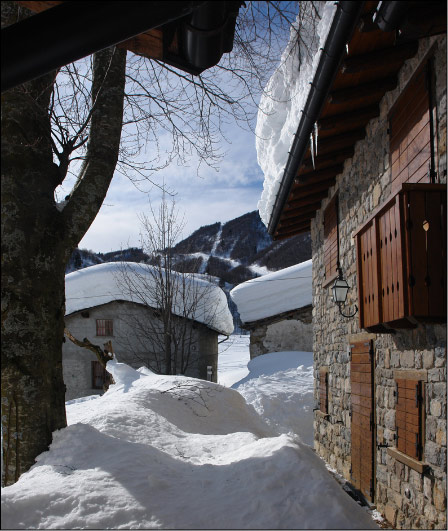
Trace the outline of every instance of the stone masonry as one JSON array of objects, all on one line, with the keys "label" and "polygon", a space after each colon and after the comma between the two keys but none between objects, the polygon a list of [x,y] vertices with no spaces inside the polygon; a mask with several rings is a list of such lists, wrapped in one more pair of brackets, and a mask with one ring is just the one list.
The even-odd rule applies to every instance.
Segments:
[{"label": "stone masonry", "polygon": [[[315,399],[318,404],[319,368],[329,367],[328,416],[316,411],[314,423],[315,433],[315,448],[318,454],[343,476],[350,480],[351,453],[350,378],[349,346],[352,341],[372,339],[374,343],[375,361],[376,444],[382,446],[376,448],[375,483],[375,504],[394,527],[401,528],[446,529],[446,437],[447,423],[446,326],[441,324],[420,324],[415,329],[398,331],[394,334],[369,334],[359,328],[357,317],[347,320],[339,315],[337,306],[331,301],[330,286],[323,286],[323,212],[333,195],[339,191],[339,235],[341,265],[350,287],[346,311],[352,310],[357,301],[357,279],[356,246],[352,233],[362,225],[374,209],[391,195],[391,177],[388,126],[388,112],[416,70],[429,54],[433,54],[435,77],[438,175],[441,182],[446,182],[446,35],[420,40],[418,54],[406,62],[400,72],[398,86],[382,98],[379,117],[368,123],[366,137],[356,145],[354,157],[345,163],[343,173],[339,175],[312,224],[313,274],[313,324],[315,371]],[[424,383],[424,398],[425,410],[423,462],[428,465],[423,474],[402,462],[394,456],[395,414],[396,399],[394,378],[404,371],[417,371]]]},{"label": "stone masonry", "polygon": [[250,330],[250,358],[252,359],[260,355],[271,352],[294,351],[300,351],[311,352],[313,344],[312,313],[312,306],[310,305],[284,315],[276,316],[259,321],[246,324],[243,326]]}]

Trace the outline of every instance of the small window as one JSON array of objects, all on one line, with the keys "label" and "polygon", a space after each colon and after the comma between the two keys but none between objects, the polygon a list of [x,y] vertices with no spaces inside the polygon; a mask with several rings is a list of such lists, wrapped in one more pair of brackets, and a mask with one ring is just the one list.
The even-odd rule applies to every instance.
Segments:
[{"label": "small window", "polygon": [[319,408],[322,413],[328,414],[328,370],[325,368],[321,368],[319,377],[320,382],[319,389]]},{"label": "small window", "polygon": [[336,278],[338,273],[339,251],[338,224],[338,197],[337,193],[331,200],[324,212],[324,273],[325,277],[324,281],[324,285],[326,285]]},{"label": "small window", "polygon": [[110,383],[110,375],[101,364],[97,361],[91,361],[92,373],[92,389],[103,389],[108,387]]},{"label": "small window", "polygon": [[96,322],[96,335],[99,336],[113,336],[113,320],[111,319],[97,319]]},{"label": "small window", "polygon": [[423,404],[423,382],[419,380],[403,379],[396,379],[397,391],[396,420],[397,449],[411,458],[418,460],[422,460],[423,446],[423,427],[422,415],[424,411]]}]

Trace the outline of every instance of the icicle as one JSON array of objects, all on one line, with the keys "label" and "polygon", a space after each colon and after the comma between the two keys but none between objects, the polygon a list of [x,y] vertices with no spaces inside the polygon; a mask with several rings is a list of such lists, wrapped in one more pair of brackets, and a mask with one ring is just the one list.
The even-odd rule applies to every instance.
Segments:
[{"label": "icicle", "polygon": [[314,125],[314,134],[315,140],[314,138],[315,148],[315,155],[317,158],[317,154],[318,136],[318,129],[317,120]]},{"label": "icicle", "polygon": [[311,131],[310,138],[310,149],[312,161],[313,166],[313,170],[315,169],[314,156],[314,143],[313,134]]}]

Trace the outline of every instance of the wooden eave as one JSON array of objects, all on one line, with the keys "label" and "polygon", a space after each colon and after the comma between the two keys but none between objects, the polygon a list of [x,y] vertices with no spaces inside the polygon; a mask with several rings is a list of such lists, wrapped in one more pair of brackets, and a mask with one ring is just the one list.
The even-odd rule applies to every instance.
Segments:
[{"label": "wooden eave", "polygon": [[[119,44],[118,46],[139,55],[150,58],[163,60],[163,29],[159,28],[156,28],[139,35]],[[18,4],[36,13],[39,13],[55,6],[64,3],[61,1],[17,1]],[[175,54],[177,51],[177,42],[173,42],[171,45],[171,51]]]},{"label": "wooden eave", "polygon": [[[342,58],[317,121],[318,130],[317,153],[312,159],[309,145],[300,165],[295,172],[295,177],[286,200],[281,207],[277,223],[273,233],[274,239],[283,239],[309,230],[311,221],[321,206],[321,200],[327,197],[329,188],[334,184],[336,176],[341,172],[344,162],[353,156],[356,142],[365,137],[368,122],[379,115],[379,104],[385,93],[395,88],[398,81],[398,73],[406,60],[414,56],[417,51],[419,33],[414,33],[412,38],[401,41],[397,40],[396,32],[384,32],[371,22],[378,2],[366,2],[361,16],[354,32],[347,46],[348,53]],[[322,198],[313,203],[309,202],[309,197]]]},{"label": "wooden eave", "polygon": [[[174,66],[179,66],[188,72],[188,67],[180,56],[178,42],[178,35],[174,24],[164,26],[150,30],[118,44],[117,46],[125,49],[138,55],[151,59],[161,60]],[[63,1],[17,1],[16,3],[26,8],[35,13],[39,13],[63,3]],[[88,2],[85,2],[87,13],[88,11]],[[190,73],[197,73],[192,71]]]}]

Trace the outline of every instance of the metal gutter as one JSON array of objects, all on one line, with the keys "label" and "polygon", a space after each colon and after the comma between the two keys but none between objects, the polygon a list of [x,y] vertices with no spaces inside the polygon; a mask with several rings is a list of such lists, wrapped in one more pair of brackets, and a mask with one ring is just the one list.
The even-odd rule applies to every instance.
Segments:
[{"label": "metal gutter", "polygon": [[402,21],[404,16],[407,12],[409,2],[405,1],[382,1],[379,5],[373,20],[382,31],[392,31],[398,28],[399,25]]},{"label": "metal gutter", "polygon": [[346,50],[346,46],[355,28],[357,22],[363,10],[364,2],[352,1],[340,1],[337,7],[337,11],[334,17],[311,87],[299,124],[293,143],[280,187],[269,222],[268,231],[272,236],[275,231],[283,208],[298,170],[302,161],[315,123],[318,118],[333,80],[337,72],[341,60]]}]

